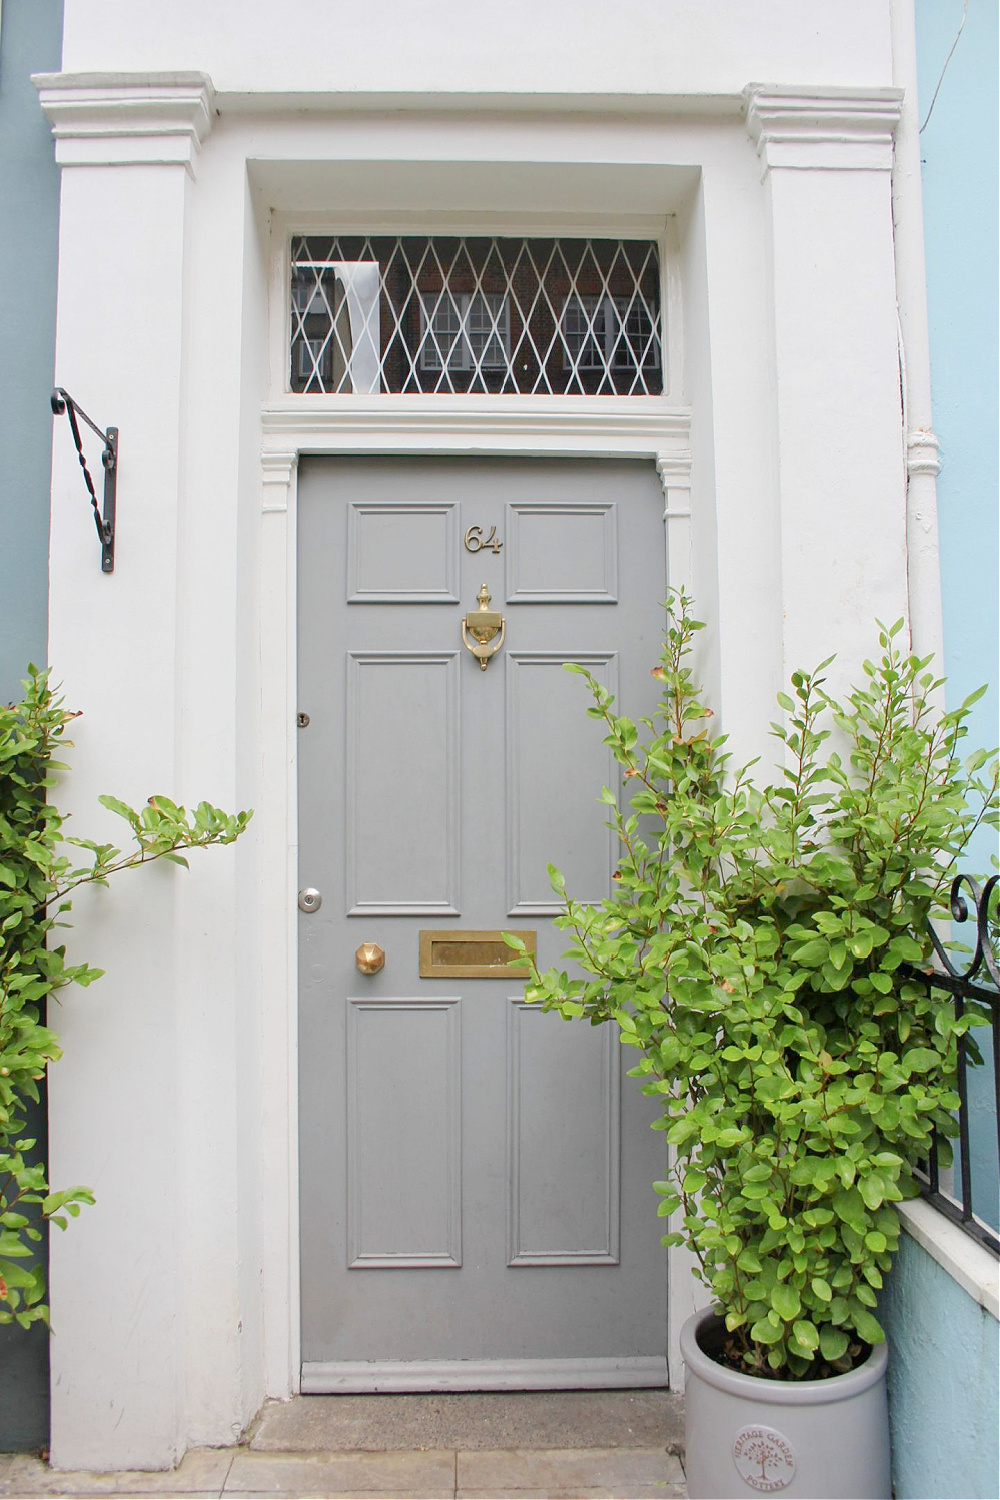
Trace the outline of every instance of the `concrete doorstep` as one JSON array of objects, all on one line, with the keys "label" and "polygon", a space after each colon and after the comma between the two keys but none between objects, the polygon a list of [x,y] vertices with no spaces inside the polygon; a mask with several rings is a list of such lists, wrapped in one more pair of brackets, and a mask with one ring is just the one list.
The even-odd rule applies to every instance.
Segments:
[{"label": "concrete doorstep", "polygon": [[665,1391],[628,1391],[398,1396],[302,1397],[265,1406],[238,1448],[190,1450],[176,1470],[156,1473],[129,1471],[101,1474],[52,1470],[38,1458],[20,1454],[0,1456],[0,1496],[128,1496],[325,1497],[329,1500],[460,1500],[546,1497],[550,1500],[644,1500],[675,1500],[686,1495],[680,1458],[681,1402]]}]

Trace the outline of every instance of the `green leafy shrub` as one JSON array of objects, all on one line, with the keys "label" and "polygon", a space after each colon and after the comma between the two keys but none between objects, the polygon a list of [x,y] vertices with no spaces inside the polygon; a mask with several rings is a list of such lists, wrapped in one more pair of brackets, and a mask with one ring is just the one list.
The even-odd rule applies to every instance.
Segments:
[{"label": "green leafy shrub", "polygon": [[[937,688],[928,661],[905,655],[898,644],[902,623],[878,630],[881,655],[841,706],[824,691],[823,669],[793,674],[791,695],[779,695],[786,721],[772,726],[784,761],[774,784],[757,785],[749,765],[733,773],[687,666],[695,631],[687,597],[672,599],[660,667],[664,693],[656,716],[640,726],[614,712],[611,694],[580,667],[632,798],[625,816],[612,789],[602,791],[622,847],[613,898],[593,907],[569,900],[557,924],[574,934],[568,957],[587,977],[535,970],[526,997],[571,1018],[614,1022],[642,1058],[634,1071],[662,1104],[661,1128],[674,1151],[668,1179],[655,1184],[664,1218],[680,1209],[683,1227],[664,1236],[664,1245],[688,1244],[725,1320],[727,1361],[752,1373],[795,1379],[843,1371],[885,1336],[872,1309],[901,1232],[894,1204],[916,1192],[913,1170],[936,1130],[942,1139],[955,1133],[957,1037],[987,1019],[972,1008],[958,1021],[950,998],[915,975],[931,958],[926,921],[941,912],[955,864],[979,821],[997,826],[997,763],[984,752],[959,760],[971,698],[956,712],[937,715],[929,702]],[[565,899],[565,878],[550,865],[553,888]]]},{"label": "green leafy shrub", "polygon": [[[231,816],[203,802],[191,815],[164,797],[155,795],[139,813],[111,796],[98,799],[129,823],[136,848],[127,854],[112,845],[62,836],[65,817],[49,798],[55,772],[67,768],[54,756],[71,744],[64,732],[74,717],[52,693],[47,673],[30,667],[22,702],[0,707],[0,1323],[46,1321],[44,1266],[40,1260],[41,1218],[66,1228],[67,1218],[95,1199],[85,1186],[50,1192],[44,1166],[30,1159],[37,1142],[24,1135],[26,1101],[39,1102],[39,1087],[49,1063],[61,1056],[55,1032],[41,1021],[47,1001],[66,983],[91,984],[103,972],[84,963],[67,964],[64,946],[53,946],[52,933],[71,906],[68,895],[83,883],[106,885],[112,874],[160,859],[186,864],[180,850],[233,842],[247,826],[249,811]],[[64,851],[67,845],[86,851],[88,861],[78,866]]]}]

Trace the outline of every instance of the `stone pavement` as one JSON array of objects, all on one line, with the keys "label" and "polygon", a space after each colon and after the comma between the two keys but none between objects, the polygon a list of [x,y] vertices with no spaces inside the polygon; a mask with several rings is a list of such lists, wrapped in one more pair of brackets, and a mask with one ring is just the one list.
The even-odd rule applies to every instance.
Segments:
[{"label": "stone pavement", "polygon": [[686,1495],[679,1453],[682,1423],[681,1398],[662,1391],[570,1392],[304,1397],[285,1403],[268,1403],[237,1448],[191,1450],[172,1472],[74,1473],[54,1470],[29,1455],[0,1455],[0,1496],[129,1496],[326,1497],[330,1500],[444,1500],[473,1499],[622,1500],[675,1500]]}]

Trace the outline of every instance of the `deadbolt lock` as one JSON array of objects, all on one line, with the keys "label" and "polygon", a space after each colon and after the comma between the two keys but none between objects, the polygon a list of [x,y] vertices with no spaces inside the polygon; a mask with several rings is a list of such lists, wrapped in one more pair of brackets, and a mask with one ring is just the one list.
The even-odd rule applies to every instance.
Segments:
[{"label": "deadbolt lock", "polygon": [[491,599],[487,584],[483,583],[478,596],[478,610],[469,612],[463,619],[461,627],[464,644],[477,659],[483,672],[487,669],[489,661],[502,647],[505,634],[505,621],[502,614],[489,610]]},{"label": "deadbolt lock", "polygon": [[319,889],[309,887],[298,891],[298,905],[301,911],[308,914],[318,911],[322,904],[322,896]]}]

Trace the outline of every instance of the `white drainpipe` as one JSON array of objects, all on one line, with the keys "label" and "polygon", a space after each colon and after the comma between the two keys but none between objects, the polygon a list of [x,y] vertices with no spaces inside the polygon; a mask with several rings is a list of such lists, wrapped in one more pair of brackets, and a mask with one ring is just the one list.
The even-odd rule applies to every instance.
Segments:
[{"label": "white drainpipe", "polygon": [[919,656],[934,653],[939,671],[943,665],[943,635],[936,485],[939,470],[938,443],[932,424],[930,360],[925,271],[915,28],[915,0],[890,0],[894,85],[904,91],[901,116],[896,130],[892,193],[906,469],[908,591],[912,647]]}]

